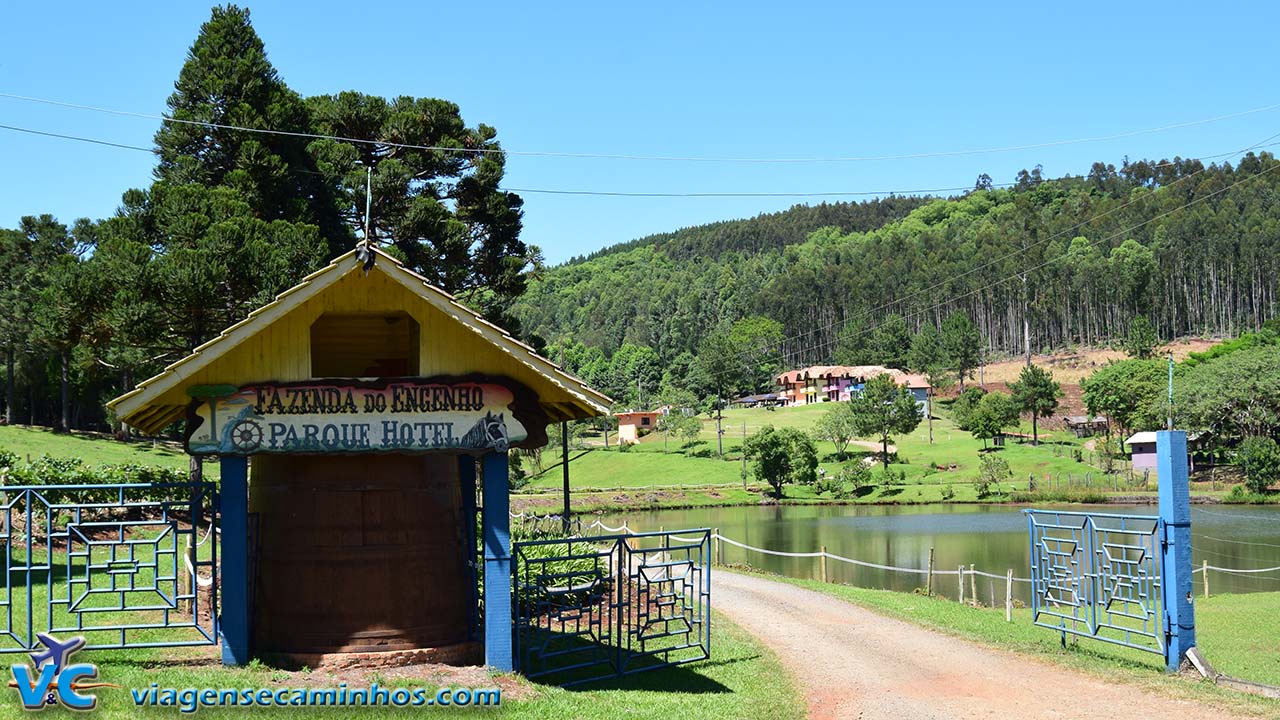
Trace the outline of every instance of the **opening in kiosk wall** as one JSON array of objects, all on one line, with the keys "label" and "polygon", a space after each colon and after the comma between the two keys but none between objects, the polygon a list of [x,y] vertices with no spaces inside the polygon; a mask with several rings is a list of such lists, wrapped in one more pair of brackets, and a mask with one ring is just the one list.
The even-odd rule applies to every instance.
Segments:
[{"label": "opening in kiosk wall", "polygon": [[311,376],[316,378],[333,377],[403,377],[419,375],[419,326],[416,320],[405,312],[382,313],[324,313],[312,324],[310,332]]}]

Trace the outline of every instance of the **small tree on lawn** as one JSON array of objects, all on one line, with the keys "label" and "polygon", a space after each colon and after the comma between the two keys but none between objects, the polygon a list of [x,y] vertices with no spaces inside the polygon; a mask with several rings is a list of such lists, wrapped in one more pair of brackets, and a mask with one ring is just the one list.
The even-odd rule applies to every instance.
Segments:
[{"label": "small tree on lawn", "polygon": [[669,437],[674,434],[678,440],[682,440],[684,445],[696,439],[700,433],[702,428],[701,420],[695,415],[687,415],[681,410],[674,410],[659,418],[657,428],[664,433],[664,453],[667,452],[667,442]]},{"label": "small tree on lawn", "polygon": [[853,412],[849,403],[834,403],[814,425],[814,432],[817,437],[832,442],[835,447],[839,460],[844,460],[846,449],[851,441],[858,433]]},{"label": "small tree on lawn", "polygon": [[753,471],[756,478],[769,484],[775,497],[781,498],[783,485],[789,483],[811,484],[817,480],[816,470],[818,465],[816,448],[808,435],[794,428],[775,429],[772,425],[767,425],[745,442],[744,451],[753,461]]},{"label": "small tree on lawn", "polygon": [[853,398],[849,403],[854,419],[854,427],[858,435],[879,437],[882,445],[882,467],[888,468],[888,445],[893,435],[910,433],[919,425],[923,417],[922,410],[909,389],[898,386],[888,374],[881,374],[867,381],[862,392]]},{"label": "small tree on lawn", "polygon": [[962,391],[952,404],[952,417],[958,428],[967,431],[971,430],[971,419],[981,400],[988,393],[984,388],[972,386]]},{"label": "small tree on lawn", "polygon": [[1246,485],[1252,493],[1266,493],[1280,476],[1280,448],[1271,437],[1249,437],[1241,444],[1238,457],[1240,465],[1246,476]]},{"label": "small tree on lawn", "polygon": [[1005,428],[1016,426],[1019,418],[1019,408],[1009,395],[993,392],[983,396],[971,414],[968,421],[968,429],[975,438],[982,439],[985,450],[988,440],[1001,434]]},{"label": "small tree on lawn", "polygon": [[1023,368],[1018,380],[1010,385],[1014,400],[1022,411],[1031,413],[1033,424],[1033,445],[1038,445],[1038,417],[1047,417],[1057,409],[1061,390],[1059,383],[1054,381],[1050,372],[1038,366],[1032,365]]},{"label": "small tree on lawn", "polygon": [[979,476],[975,486],[976,491],[979,498],[986,498],[993,494],[999,494],[1002,483],[1012,482],[1013,474],[1006,461],[997,455],[986,455],[981,458]]}]

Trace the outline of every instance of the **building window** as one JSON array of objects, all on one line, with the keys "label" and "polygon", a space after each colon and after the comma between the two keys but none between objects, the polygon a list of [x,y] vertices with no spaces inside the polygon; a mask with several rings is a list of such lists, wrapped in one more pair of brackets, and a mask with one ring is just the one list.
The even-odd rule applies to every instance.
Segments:
[{"label": "building window", "polygon": [[641,420],[641,425],[644,426],[649,426],[650,424],[650,420],[652,420],[648,417],[642,417]]}]

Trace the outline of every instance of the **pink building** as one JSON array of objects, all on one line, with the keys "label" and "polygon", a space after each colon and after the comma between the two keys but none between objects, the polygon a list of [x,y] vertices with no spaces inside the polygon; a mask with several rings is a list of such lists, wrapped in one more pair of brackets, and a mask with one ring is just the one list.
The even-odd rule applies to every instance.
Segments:
[{"label": "pink building", "polygon": [[889,374],[898,385],[908,387],[919,403],[927,408],[930,385],[922,375],[908,373],[901,370],[879,366],[813,366],[781,373],[776,380],[781,389],[779,395],[784,405],[802,405],[820,402],[847,401],[862,391],[867,380],[881,374]]}]

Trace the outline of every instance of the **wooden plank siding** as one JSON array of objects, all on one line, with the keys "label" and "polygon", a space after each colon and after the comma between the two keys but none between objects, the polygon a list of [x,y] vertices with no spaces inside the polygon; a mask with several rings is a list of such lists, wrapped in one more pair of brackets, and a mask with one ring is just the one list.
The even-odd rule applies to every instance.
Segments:
[{"label": "wooden plank siding", "polygon": [[425,376],[480,373],[510,377],[533,390],[553,422],[605,414],[610,400],[535,353],[425,281],[397,264],[393,258],[379,252],[374,268],[365,275],[350,252],[223,333],[129,393],[109,402],[125,422],[146,432],[156,432],[182,417],[189,400],[186,390],[192,386],[226,384],[239,386],[268,381],[296,381],[312,379],[312,325],[324,315],[381,315],[406,314],[418,323],[418,375]]}]

